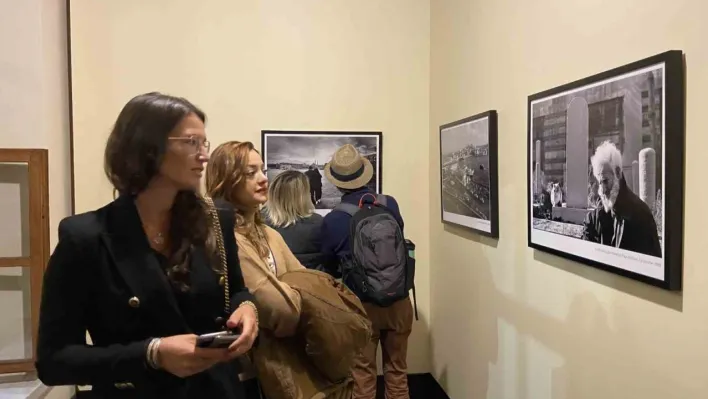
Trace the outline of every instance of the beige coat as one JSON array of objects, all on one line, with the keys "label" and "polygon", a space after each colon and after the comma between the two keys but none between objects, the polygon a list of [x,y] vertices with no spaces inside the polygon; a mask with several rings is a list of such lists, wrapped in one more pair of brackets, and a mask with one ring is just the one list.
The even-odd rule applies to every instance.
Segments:
[{"label": "beige coat", "polygon": [[255,247],[243,236],[236,234],[239,251],[239,258],[246,286],[255,297],[259,311],[260,333],[258,346],[253,349],[251,356],[260,382],[268,399],[351,399],[352,381],[348,380],[341,384],[333,385],[324,379],[313,366],[306,354],[302,338],[296,335],[301,309],[301,301],[300,294],[278,278],[287,272],[304,268],[290,250],[280,234],[270,227],[264,226],[265,235],[276,262],[276,274],[272,273],[266,260],[261,257]]},{"label": "beige coat", "polygon": [[304,268],[289,249],[280,234],[269,227],[264,226],[264,231],[270,248],[275,259],[277,276],[272,273],[266,260],[259,255],[257,249],[242,235],[236,234],[240,264],[246,287],[255,296],[259,309],[259,324],[262,329],[270,330],[275,336],[284,337],[293,335],[296,330],[301,310],[301,299],[299,293],[277,278],[286,272]]}]

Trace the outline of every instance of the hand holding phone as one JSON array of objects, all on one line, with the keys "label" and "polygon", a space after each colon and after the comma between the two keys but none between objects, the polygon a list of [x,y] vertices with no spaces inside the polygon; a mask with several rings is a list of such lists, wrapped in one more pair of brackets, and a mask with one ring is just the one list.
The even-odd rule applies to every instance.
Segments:
[{"label": "hand holding phone", "polygon": [[[161,338],[161,342],[157,349],[157,353],[159,368],[181,378],[188,377],[206,370],[217,364],[226,360],[228,351],[225,349],[219,349],[215,350],[211,349],[196,348],[198,336],[191,334],[183,334]],[[213,338],[208,338],[207,341],[213,341]],[[220,344],[217,340],[216,344]]]},{"label": "hand holding phone", "polygon": [[217,348],[222,349],[227,348],[235,341],[240,337],[240,334],[235,333],[228,331],[220,331],[222,332],[209,333],[198,336],[196,342],[196,346],[200,348]]}]

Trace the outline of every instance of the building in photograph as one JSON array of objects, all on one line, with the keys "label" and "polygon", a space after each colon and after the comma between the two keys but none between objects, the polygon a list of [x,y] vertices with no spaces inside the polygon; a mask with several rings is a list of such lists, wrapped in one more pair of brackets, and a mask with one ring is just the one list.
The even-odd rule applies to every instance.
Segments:
[{"label": "building in photograph", "polygon": [[635,192],[638,182],[633,181],[632,164],[637,158],[639,151],[644,148],[653,148],[657,153],[656,170],[656,187],[661,188],[661,131],[662,79],[655,77],[655,73],[637,75],[580,91],[569,95],[557,97],[542,103],[535,104],[533,108],[533,126],[534,156],[540,155],[539,159],[534,159],[534,166],[538,161],[543,179],[544,188],[551,182],[559,183],[565,188],[565,169],[568,158],[566,151],[566,136],[567,110],[571,100],[578,96],[584,97],[588,104],[588,174],[590,157],[602,142],[609,140],[616,144],[623,155],[623,168],[629,185]]}]

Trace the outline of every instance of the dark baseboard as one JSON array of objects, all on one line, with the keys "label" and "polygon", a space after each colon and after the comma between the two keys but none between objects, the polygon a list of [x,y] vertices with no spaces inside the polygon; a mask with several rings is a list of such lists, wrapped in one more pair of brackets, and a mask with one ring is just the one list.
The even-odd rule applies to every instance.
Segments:
[{"label": "dark baseboard", "polygon": [[[446,393],[432,375],[431,373],[423,373],[419,374],[408,374],[408,382],[410,395],[410,399],[450,399]],[[377,383],[377,394],[376,399],[384,399],[384,383],[383,376],[378,376]]]},{"label": "dark baseboard", "polygon": [[[431,373],[423,373],[419,374],[408,374],[408,382],[410,394],[410,399],[450,399],[449,397],[432,375]],[[383,376],[379,376],[377,380],[377,394],[376,399],[384,399],[384,383]],[[72,399],[88,399],[97,398],[89,391],[77,392]]]}]

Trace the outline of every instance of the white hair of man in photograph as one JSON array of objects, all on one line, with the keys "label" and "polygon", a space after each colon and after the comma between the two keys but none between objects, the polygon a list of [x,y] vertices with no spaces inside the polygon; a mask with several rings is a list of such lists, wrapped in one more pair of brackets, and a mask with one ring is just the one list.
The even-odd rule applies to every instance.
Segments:
[{"label": "white hair of man in photograph", "polygon": [[594,154],[591,158],[592,172],[598,183],[598,192],[604,208],[606,212],[610,212],[613,208],[616,200],[619,193],[622,174],[622,154],[612,141],[605,141],[597,147]]}]

